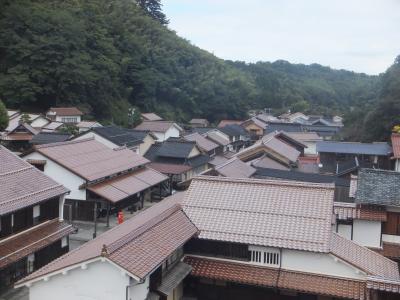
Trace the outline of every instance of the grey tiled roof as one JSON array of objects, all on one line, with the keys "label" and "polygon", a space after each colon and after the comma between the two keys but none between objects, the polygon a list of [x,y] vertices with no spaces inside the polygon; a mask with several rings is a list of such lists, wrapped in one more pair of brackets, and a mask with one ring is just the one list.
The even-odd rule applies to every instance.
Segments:
[{"label": "grey tiled roof", "polygon": [[400,172],[388,171],[389,170],[366,169],[361,169],[358,174],[358,178],[356,196],[355,202],[360,203],[376,204],[400,206]]},{"label": "grey tiled roof", "polygon": [[388,143],[369,143],[347,142],[320,141],[322,142],[317,142],[317,149],[316,147],[317,152],[332,153],[358,154],[388,156],[392,151],[392,149]]},{"label": "grey tiled roof", "polygon": [[35,145],[46,144],[58,142],[63,142],[68,140],[71,136],[71,135],[67,133],[49,132],[42,132],[34,136],[30,142]]},{"label": "grey tiled roof", "polygon": [[148,131],[142,131],[122,128],[115,126],[106,126],[102,127],[96,127],[91,130],[106,139],[119,146],[126,146],[128,147],[142,143],[144,139],[149,133]]}]

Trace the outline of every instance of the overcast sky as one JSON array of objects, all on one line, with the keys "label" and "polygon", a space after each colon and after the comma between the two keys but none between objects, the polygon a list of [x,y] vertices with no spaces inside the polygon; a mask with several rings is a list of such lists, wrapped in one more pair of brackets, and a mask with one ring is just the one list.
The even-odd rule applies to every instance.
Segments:
[{"label": "overcast sky", "polygon": [[384,72],[393,62],[396,56],[400,54],[400,0],[224,0],[162,0],[163,9],[170,21],[169,27],[194,44],[224,59],[241,60],[246,62],[285,60],[295,63],[318,63],[338,69],[345,69],[372,74]]}]

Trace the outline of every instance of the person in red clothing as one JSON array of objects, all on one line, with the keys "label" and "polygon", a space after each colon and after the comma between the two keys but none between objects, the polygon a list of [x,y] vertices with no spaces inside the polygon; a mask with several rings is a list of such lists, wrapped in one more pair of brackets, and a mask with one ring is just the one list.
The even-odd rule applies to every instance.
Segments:
[{"label": "person in red clothing", "polygon": [[118,212],[118,218],[117,216],[118,220],[118,224],[120,224],[124,222],[124,216],[122,210]]}]

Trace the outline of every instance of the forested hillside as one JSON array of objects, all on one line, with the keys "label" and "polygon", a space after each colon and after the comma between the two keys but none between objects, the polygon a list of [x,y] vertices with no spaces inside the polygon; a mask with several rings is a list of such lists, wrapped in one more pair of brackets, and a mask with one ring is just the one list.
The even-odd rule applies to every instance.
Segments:
[{"label": "forested hillside", "polygon": [[64,105],[77,105],[88,114],[102,121],[113,121],[120,124],[127,124],[127,108],[134,106],[143,111],[155,111],[165,117],[184,121],[194,116],[207,117],[212,121],[224,118],[244,118],[248,109],[269,107],[281,111],[288,109],[320,113],[342,113],[348,111],[350,106],[358,106],[376,100],[380,77],[363,75],[341,70],[335,70],[317,65],[296,65],[284,62],[248,64],[222,60],[182,39],[167,27],[167,16],[147,10],[148,5],[159,1],[142,0],[137,3],[130,0],[70,0],[60,1],[38,0],[0,1],[0,97],[8,107],[33,110],[46,110],[49,106]]},{"label": "forested hillside", "polygon": [[379,92],[378,100],[354,107],[354,109],[345,114],[346,139],[369,141],[385,141],[389,140],[391,131],[395,125],[400,125],[400,56],[398,56],[394,64],[384,73],[378,90]]}]

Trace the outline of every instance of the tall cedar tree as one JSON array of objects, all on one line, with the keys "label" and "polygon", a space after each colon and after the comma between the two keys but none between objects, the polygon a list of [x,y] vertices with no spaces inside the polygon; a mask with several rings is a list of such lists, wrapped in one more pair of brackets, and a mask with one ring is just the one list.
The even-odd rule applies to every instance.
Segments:
[{"label": "tall cedar tree", "polygon": [[160,0],[138,0],[138,3],[141,8],[150,16],[154,19],[158,21],[163,25],[168,25],[169,21],[166,17],[166,16],[162,11],[162,5]]}]

